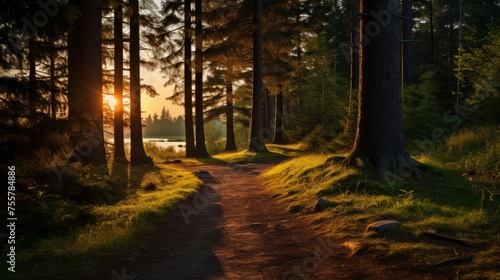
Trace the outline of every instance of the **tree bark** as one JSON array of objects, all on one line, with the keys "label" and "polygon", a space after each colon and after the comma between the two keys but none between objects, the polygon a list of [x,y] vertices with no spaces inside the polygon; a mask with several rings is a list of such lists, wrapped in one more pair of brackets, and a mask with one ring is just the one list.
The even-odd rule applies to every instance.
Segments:
[{"label": "tree bark", "polygon": [[51,91],[50,89],[51,97],[51,111],[50,109],[51,114],[51,118],[56,119],[57,117],[57,107],[56,90],[57,90],[55,82],[55,51],[51,51],[50,56],[50,71]]},{"label": "tree bark", "polygon": [[114,151],[113,155],[115,161],[126,161],[126,158],[124,146],[124,132],[123,109],[123,6],[119,1],[114,8],[114,97],[116,103],[114,109]]},{"label": "tree bark", "polygon": [[353,103],[354,93],[358,91],[359,85],[359,65],[360,31],[360,20],[358,15],[359,11],[359,0],[351,0],[351,15],[350,42],[350,82],[349,99],[347,116],[346,121],[345,129],[344,131],[346,135],[353,135],[354,131],[354,120],[355,116],[354,114]]},{"label": "tree bark", "polygon": [[359,51],[360,43],[360,19],[358,15],[359,11],[359,0],[353,0],[351,7],[351,19],[350,42],[351,46],[350,50],[351,50],[350,64],[351,68],[350,75],[351,76],[350,83],[350,91],[358,90],[359,86],[359,55],[360,49]]},{"label": "tree bark", "polygon": [[36,102],[37,98],[36,81],[36,44],[34,36],[30,36],[28,41],[29,49],[28,55],[29,67],[29,71],[28,94],[28,106],[31,112],[31,113],[35,114],[37,105]]},{"label": "tree bark", "polygon": [[413,56],[413,43],[410,41],[413,40],[412,31],[413,22],[412,9],[412,0],[402,0],[402,14],[404,18],[402,19],[403,27],[403,63],[403,84],[410,85],[415,83],[414,77]]},{"label": "tree bark", "polygon": [[434,33],[433,16],[434,18],[433,11],[433,0],[429,0],[429,6],[430,12],[429,10],[430,18],[429,22],[430,24],[430,30],[431,48],[431,59],[430,63],[433,64],[434,62]]},{"label": "tree bark", "polygon": [[196,158],[204,158],[209,156],[208,152],[206,148],[204,130],[203,94],[203,66],[202,49],[203,45],[202,14],[202,4],[201,0],[195,0],[195,70],[195,106],[196,128]]},{"label": "tree bark", "polygon": [[283,94],[281,90],[280,90],[278,94],[276,94],[275,101],[276,99],[275,110],[275,125],[273,143],[276,144],[284,144],[283,129]]},{"label": "tree bark", "polygon": [[101,13],[100,0],[78,0],[74,2],[80,9],[82,16],[76,21],[74,29],[70,34],[68,39],[69,57],[68,66],[69,70],[68,83],[68,99],[69,115],[70,119],[86,118],[90,120],[94,127],[92,131],[82,131],[79,133],[85,137],[72,140],[76,147],[76,152],[83,163],[90,163],[94,165],[102,165],[106,164],[106,160],[103,136],[103,108],[102,85],[102,60],[101,37]]},{"label": "tree bark", "polygon": [[[361,5],[362,16],[361,25],[361,42],[365,41],[363,36],[369,36],[369,43],[361,47],[360,60],[360,86],[358,106],[358,117],[357,130],[354,145],[345,162],[349,164],[355,164],[357,158],[366,160],[374,166],[381,177],[385,179],[404,178],[412,175],[420,181],[420,174],[405,149],[402,118],[401,92],[400,81],[401,74],[400,61],[400,19],[396,9],[395,13],[388,13],[390,0],[362,0]],[[385,18],[386,23],[382,23],[373,17],[374,13]]]},{"label": "tree bark", "polygon": [[196,156],[196,152],[194,132],[194,126],[192,102],[192,56],[191,49],[192,43],[191,20],[191,0],[185,0],[184,7],[184,69],[184,90],[185,94],[184,99],[185,123],[186,147],[186,157],[190,158]]},{"label": "tree bark", "polygon": [[132,11],[130,17],[130,102],[130,106],[131,153],[130,160],[133,165],[153,164],[151,158],[146,155],[143,144],[142,131],[141,104],[140,73],[140,47],[139,12],[139,0],[130,0],[130,7]]},{"label": "tree bark", "polygon": [[262,61],[262,0],[253,0],[254,7],[253,8],[253,87],[252,109],[251,116],[251,126],[249,148],[248,150],[252,152],[267,152],[267,149],[265,145],[263,134],[263,110],[262,106],[263,98],[263,87],[262,80],[263,82]]},{"label": "tree bark", "polygon": [[236,143],[235,144],[234,126],[234,122],[233,95],[233,88],[231,83],[227,83],[226,88],[226,105],[227,109],[226,114],[226,144],[225,151],[233,151],[237,150]]},{"label": "tree bark", "polygon": [[266,133],[266,143],[270,141],[272,141],[273,131],[274,126],[273,125],[273,109],[271,95],[269,90],[265,90],[265,119],[264,126]]}]

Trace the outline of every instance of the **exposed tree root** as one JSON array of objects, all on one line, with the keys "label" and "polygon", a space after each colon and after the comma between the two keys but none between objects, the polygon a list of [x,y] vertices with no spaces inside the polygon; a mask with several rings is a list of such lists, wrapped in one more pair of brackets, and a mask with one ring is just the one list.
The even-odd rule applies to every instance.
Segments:
[{"label": "exposed tree root", "polygon": [[[411,178],[415,179],[420,185],[424,185],[424,180],[422,173],[430,174],[434,177],[444,177],[443,173],[410,157],[399,156],[399,158],[397,166],[387,166],[387,164],[377,164],[376,162],[368,160],[376,168],[377,172],[384,180],[391,181],[407,181]],[[353,154],[347,157],[341,156],[335,156],[328,158],[325,162],[325,164],[342,164],[346,166],[357,166],[357,159],[362,157]]]}]

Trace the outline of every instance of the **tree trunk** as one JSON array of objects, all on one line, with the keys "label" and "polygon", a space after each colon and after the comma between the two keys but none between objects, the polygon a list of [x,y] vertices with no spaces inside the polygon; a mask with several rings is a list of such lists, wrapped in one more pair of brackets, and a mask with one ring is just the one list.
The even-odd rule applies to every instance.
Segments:
[{"label": "tree trunk", "polygon": [[346,135],[351,135],[354,131],[354,114],[353,103],[354,93],[358,91],[359,85],[359,58],[360,36],[360,22],[358,14],[359,12],[359,0],[352,0],[351,5],[351,15],[350,42],[350,82],[349,99],[347,116],[346,121],[345,129],[344,131]]},{"label": "tree trunk", "polygon": [[266,133],[266,144],[268,141],[272,141],[273,131],[273,109],[271,95],[269,90],[266,90],[265,93],[265,117],[266,115],[265,120],[264,126]]},{"label": "tree trunk", "polygon": [[[362,47],[360,55],[360,86],[358,106],[358,119],[356,136],[353,148],[345,162],[349,164],[356,164],[356,158],[367,160],[375,167],[382,178],[387,179],[414,176],[420,181],[420,174],[405,149],[402,118],[401,92],[400,81],[401,74],[400,61],[400,25],[399,14],[393,14],[388,7],[390,0],[362,0],[361,5],[362,16],[361,27],[361,43],[365,36],[370,36],[369,43]],[[374,12],[387,22],[382,25],[371,16]]]},{"label": "tree trunk", "polygon": [[233,95],[233,88],[231,83],[227,83],[226,88],[226,105],[227,109],[226,114],[226,144],[225,151],[233,151],[237,150],[236,143],[235,144],[234,126],[234,122]]},{"label": "tree trunk", "polygon": [[358,15],[359,11],[359,0],[353,0],[351,8],[351,19],[350,42],[351,46],[350,51],[351,56],[350,58],[351,62],[350,64],[351,68],[350,75],[351,76],[350,83],[350,87],[351,91],[359,89],[359,56],[360,48],[359,50],[360,42],[360,19]]},{"label": "tree trunk", "polygon": [[431,48],[431,64],[435,63],[434,62],[434,33],[433,16],[434,18],[433,11],[433,1],[431,0],[429,0],[429,6],[430,12],[429,10],[430,16],[430,21],[429,19],[430,26],[430,30]]},{"label": "tree trunk", "polygon": [[248,150],[252,152],[267,152],[267,149],[265,145],[263,134],[263,110],[262,106],[263,98],[263,87],[262,80],[263,82],[262,61],[262,0],[253,0],[254,7],[253,8],[253,64],[253,96],[252,101],[251,126],[249,148]]},{"label": "tree trunk", "polygon": [[120,1],[114,8],[114,97],[116,103],[114,109],[114,161],[126,161],[124,145],[124,133],[123,110],[123,7]]},{"label": "tree trunk", "polygon": [[264,89],[263,93],[263,97],[262,108],[263,115],[262,122],[263,130],[262,137],[263,135],[263,140],[266,144],[270,140],[271,134],[271,121],[270,123],[271,117],[270,98],[270,94],[268,89]]},{"label": "tree trunk", "polygon": [[147,156],[144,150],[142,134],[141,102],[140,75],[140,47],[139,12],[139,5],[138,0],[130,0],[130,7],[132,11],[130,17],[130,120],[131,154],[130,158],[131,164],[137,165],[152,164],[151,158]]},{"label": "tree trunk", "polygon": [[206,148],[204,130],[203,96],[203,66],[202,49],[203,45],[202,14],[202,0],[195,0],[195,63],[195,106],[196,128],[196,158],[204,158],[209,156],[208,152]]},{"label": "tree trunk", "polygon": [[28,56],[29,66],[29,70],[28,93],[28,97],[27,99],[28,103],[28,107],[33,115],[36,111],[37,106],[36,102],[37,98],[36,81],[36,44],[34,36],[30,36],[28,41],[29,49]]},{"label": "tree trunk", "polygon": [[185,79],[184,88],[185,95],[184,98],[185,124],[186,146],[186,157],[190,158],[196,156],[196,152],[194,132],[194,126],[192,102],[192,66],[191,49],[192,43],[191,20],[191,0],[185,0],[184,7],[184,51],[184,81]]},{"label": "tree trunk", "polygon": [[56,119],[57,117],[57,109],[56,90],[57,90],[55,82],[55,52],[57,51],[51,51],[50,56],[50,71],[51,91],[50,89],[51,97],[51,118]]},{"label": "tree trunk", "polygon": [[283,94],[281,90],[280,90],[278,94],[276,94],[275,101],[276,99],[275,110],[275,123],[274,136],[273,143],[276,144],[284,144],[283,129]]},{"label": "tree trunk", "polygon": [[70,34],[68,42],[69,46],[68,54],[69,58],[68,95],[69,117],[73,119],[84,117],[90,120],[95,128],[91,131],[81,131],[83,138],[73,139],[79,159],[84,163],[91,163],[95,165],[101,165],[106,164],[106,160],[103,136],[103,108],[102,85],[102,60],[101,37],[101,13],[100,0],[78,0],[74,3],[79,7],[82,17],[76,21],[73,32]]},{"label": "tree trunk", "polygon": [[402,19],[403,27],[403,56],[403,84],[410,85],[415,83],[414,77],[413,58],[413,53],[412,49],[413,45],[412,40],[413,40],[412,31],[413,22],[412,9],[412,0],[402,0],[402,14],[404,18]]}]

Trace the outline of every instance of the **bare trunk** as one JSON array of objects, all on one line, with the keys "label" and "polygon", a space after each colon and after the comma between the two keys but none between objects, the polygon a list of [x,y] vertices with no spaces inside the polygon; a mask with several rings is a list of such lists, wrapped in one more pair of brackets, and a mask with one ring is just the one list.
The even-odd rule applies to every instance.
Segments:
[{"label": "bare trunk", "polygon": [[124,133],[123,110],[123,24],[123,8],[121,3],[118,3],[114,8],[114,96],[116,104],[114,110],[114,161],[126,161],[124,145]]},{"label": "bare trunk", "polygon": [[402,14],[404,18],[402,19],[403,29],[403,54],[402,58],[403,64],[403,84],[411,85],[415,83],[414,77],[413,58],[413,43],[412,28],[413,24],[412,7],[412,0],[402,0]]},{"label": "bare trunk", "polygon": [[354,127],[355,125],[353,120],[355,119],[353,104],[354,93],[356,93],[359,87],[359,60],[360,30],[359,32],[360,24],[360,20],[358,15],[359,11],[359,0],[353,0],[351,3],[351,17],[350,40],[350,83],[349,98],[348,109],[345,128],[344,133],[350,136],[354,131]]},{"label": "bare trunk", "polygon": [[282,144],[286,141],[284,141],[283,132],[283,116],[284,118],[283,111],[283,94],[281,90],[280,90],[278,94],[276,94],[275,101],[276,99],[275,110],[275,123],[274,136],[273,143],[276,144]]},{"label": "bare trunk", "polygon": [[83,163],[91,163],[95,165],[101,165],[106,164],[106,160],[103,137],[103,118],[102,75],[101,23],[100,0],[79,0],[74,2],[79,7],[82,14],[82,18],[78,19],[72,32],[69,39],[69,70],[68,85],[69,91],[68,95],[69,117],[76,119],[82,117],[89,119],[93,124],[95,128],[91,131],[82,131],[74,142],[79,157]]},{"label": "bare trunk", "polygon": [[31,113],[35,113],[37,105],[36,102],[37,96],[36,98],[37,93],[36,88],[36,58],[35,54],[36,50],[36,45],[34,36],[30,36],[29,41],[29,51],[28,55],[29,67],[29,72],[28,95],[28,99],[27,97],[28,105],[29,110],[30,109]]},{"label": "bare trunk", "polygon": [[234,128],[234,118],[233,113],[234,115],[233,102],[233,89],[232,84],[228,83],[226,86],[226,105],[227,109],[226,114],[226,144],[225,151],[234,151],[237,149],[235,141]]},{"label": "bare trunk", "polygon": [[130,7],[132,11],[130,18],[130,102],[130,106],[131,153],[130,162],[135,165],[152,164],[152,160],[146,155],[143,144],[142,131],[141,104],[140,73],[140,43],[139,20],[139,5],[138,0],[130,0]]},{"label": "bare trunk", "polygon": [[196,62],[195,69],[195,105],[196,127],[196,157],[201,158],[207,157],[209,156],[208,152],[206,148],[204,130],[203,93],[203,66],[202,49],[203,45],[202,14],[202,4],[201,0],[195,0],[195,58]]},{"label": "bare trunk", "polygon": [[262,134],[264,139],[264,142],[267,143],[270,141],[271,133],[271,105],[270,94],[268,89],[265,89],[263,93],[264,95],[262,107],[263,111],[263,129],[264,129]]},{"label": "bare trunk", "polygon": [[55,82],[55,51],[50,52],[50,71],[51,91],[50,89],[51,95],[51,118],[56,119],[57,117],[57,109],[56,90],[57,90]]},{"label": "bare trunk", "polygon": [[[384,0],[362,0],[361,9],[363,15],[361,23],[361,43],[366,35],[371,37],[369,43],[362,47],[360,55],[360,89],[359,94],[357,131],[353,148],[346,160],[347,163],[354,164],[357,158],[368,160],[377,170],[380,175],[386,179],[403,176],[407,177],[413,175],[420,180],[420,173],[414,166],[405,148],[402,119],[402,113],[400,79],[401,75],[400,60],[400,25],[399,14],[394,13],[397,9],[391,12],[388,6],[390,1]],[[383,14],[386,22],[383,27],[370,13]],[[404,174],[400,173],[404,170],[410,170]],[[376,29],[380,32],[372,32]]]},{"label": "bare trunk", "polygon": [[195,139],[194,134],[194,124],[192,106],[192,66],[191,49],[192,43],[191,20],[191,0],[185,0],[184,9],[184,17],[185,21],[184,30],[185,34],[184,41],[184,81],[185,79],[184,87],[185,95],[184,99],[185,121],[186,149],[186,157],[195,157],[196,155]]},{"label": "bare trunk", "polygon": [[434,35],[433,14],[433,1],[431,0],[429,0],[430,18],[430,29],[431,47],[431,63],[434,63]]},{"label": "bare trunk", "polygon": [[253,90],[250,137],[249,148],[248,150],[252,152],[267,152],[267,149],[265,145],[263,134],[263,112],[262,108],[263,96],[263,85],[262,83],[263,79],[262,64],[262,0],[254,0],[253,15],[253,71]]}]

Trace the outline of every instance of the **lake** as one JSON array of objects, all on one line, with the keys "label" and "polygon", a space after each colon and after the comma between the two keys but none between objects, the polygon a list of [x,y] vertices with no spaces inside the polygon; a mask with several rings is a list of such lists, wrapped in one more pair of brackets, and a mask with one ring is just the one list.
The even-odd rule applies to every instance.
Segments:
[{"label": "lake", "polygon": [[[175,139],[170,140],[167,138],[143,138],[143,142],[144,144],[149,143],[154,143],[156,146],[166,148],[170,146],[173,146],[176,150],[177,151],[181,151],[185,150],[186,141],[182,141],[174,140]],[[125,137],[124,141],[125,145],[130,145],[130,139]],[[105,140],[111,143],[113,143],[113,138]]]}]

